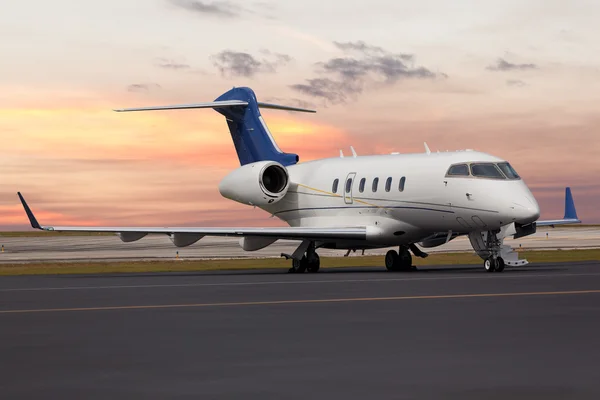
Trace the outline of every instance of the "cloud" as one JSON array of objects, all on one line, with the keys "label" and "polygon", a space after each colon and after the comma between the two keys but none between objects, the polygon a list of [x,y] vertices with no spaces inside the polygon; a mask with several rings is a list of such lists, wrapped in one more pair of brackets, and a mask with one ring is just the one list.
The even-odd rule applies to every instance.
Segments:
[{"label": "cloud", "polygon": [[289,55],[278,53],[272,53],[266,49],[261,51],[267,58],[259,59],[248,53],[229,50],[225,50],[212,56],[214,65],[220,70],[223,76],[231,76],[252,77],[258,73],[264,72],[271,73],[276,72],[278,67],[288,64],[293,59]]},{"label": "cloud", "polygon": [[206,16],[211,16],[225,18],[239,17],[239,7],[237,7],[233,4],[227,1],[211,1],[213,2],[196,0],[169,0],[170,3],[181,8],[194,13]]},{"label": "cloud", "polygon": [[303,94],[313,97],[321,98],[333,104],[343,103],[347,102],[349,97],[362,93],[362,87],[356,83],[335,81],[328,78],[317,78],[313,79],[308,79],[305,84],[296,84],[289,86],[293,89]]},{"label": "cloud", "polygon": [[158,67],[166,69],[177,70],[189,69],[191,65],[176,62],[176,61],[164,58],[158,58],[156,64]]},{"label": "cloud", "polygon": [[537,65],[531,63],[521,64],[517,64],[511,63],[499,57],[495,65],[491,65],[485,68],[488,70],[495,71],[506,71],[521,70],[525,70],[538,69]]},{"label": "cloud", "polygon": [[127,91],[130,92],[146,92],[155,89],[159,89],[162,87],[158,84],[154,83],[139,83],[137,84],[132,84],[127,87]]},{"label": "cloud", "polygon": [[[346,52],[359,52],[365,54],[390,54],[382,48],[378,46],[367,45],[364,41],[348,42],[339,42],[333,41],[334,45],[339,49]],[[412,61],[414,57],[412,54],[397,54],[396,56],[406,61]]]},{"label": "cloud", "polygon": [[292,57],[286,54],[281,53],[273,52],[267,49],[262,49],[261,48],[260,53],[268,57],[274,58],[274,62],[284,64],[286,64],[292,61],[293,59]]},{"label": "cloud", "polygon": [[392,53],[380,47],[360,42],[333,42],[336,47],[346,53],[354,53],[343,57],[336,57],[324,62],[317,63],[317,72],[328,76],[323,78],[308,79],[306,83],[292,85],[291,88],[311,97],[321,98],[332,103],[345,103],[349,98],[360,94],[370,81],[380,82],[388,84],[393,84],[402,79],[433,79],[437,77],[448,77],[444,74],[436,73],[422,66],[414,67],[414,55],[402,53]]},{"label": "cloud", "polygon": [[506,82],[507,86],[516,87],[523,87],[527,86],[527,83],[521,80],[507,80]]}]

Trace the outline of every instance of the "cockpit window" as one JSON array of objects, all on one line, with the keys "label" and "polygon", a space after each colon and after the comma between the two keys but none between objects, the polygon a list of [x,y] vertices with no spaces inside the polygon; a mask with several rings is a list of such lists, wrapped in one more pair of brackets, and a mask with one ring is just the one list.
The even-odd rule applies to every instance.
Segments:
[{"label": "cockpit window", "polygon": [[488,178],[497,179],[506,179],[500,170],[495,164],[491,163],[475,163],[471,165],[471,174],[476,177]]},{"label": "cockpit window", "polygon": [[459,165],[454,165],[449,168],[447,175],[450,176],[469,176],[469,169],[467,164],[457,164]]},{"label": "cockpit window", "polygon": [[498,166],[507,178],[513,180],[520,179],[520,177],[514,169],[508,162],[503,162],[505,163],[499,163],[497,164]]}]

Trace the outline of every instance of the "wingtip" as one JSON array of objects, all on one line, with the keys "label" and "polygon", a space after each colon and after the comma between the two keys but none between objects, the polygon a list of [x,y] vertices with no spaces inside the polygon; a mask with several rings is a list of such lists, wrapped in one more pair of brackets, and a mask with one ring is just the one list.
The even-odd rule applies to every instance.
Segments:
[{"label": "wingtip", "polygon": [[19,198],[26,213],[31,225],[33,229],[43,230],[43,229],[37,220],[35,216],[22,195],[21,192],[17,192]]}]

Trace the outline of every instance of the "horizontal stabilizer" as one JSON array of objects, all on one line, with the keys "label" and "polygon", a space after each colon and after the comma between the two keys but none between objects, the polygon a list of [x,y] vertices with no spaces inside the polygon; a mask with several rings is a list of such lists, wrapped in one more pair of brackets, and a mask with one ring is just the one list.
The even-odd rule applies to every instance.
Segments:
[{"label": "horizontal stabilizer", "polygon": [[120,112],[147,111],[174,110],[189,109],[214,108],[212,109],[223,108],[241,106],[246,106],[249,104],[244,101],[234,100],[229,100],[225,101],[218,101],[203,103],[174,105],[141,107],[133,108],[116,109],[113,111]]},{"label": "horizontal stabilizer", "polygon": [[316,111],[314,110],[307,109],[295,107],[286,106],[273,104],[258,102],[257,101],[258,108],[271,109],[289,111],[299,112],[316,113]]},{"label": "horizontal stabilizer", "polygon": [[[130,108],[116,109],[113,111],[118,112],[151,111],[172,110],[197,109],[208,108],[218,109],[222,108],[239,107],[246,107],[249,103],[244,101],[236,100],[226,100],[224,101],[218,101],[203,103],[181,104],[177,105],[155,106]],[[316,111],[302,108],[257,102],[259,108],[271,109],[289,111],[299,112],[316,113]]]}]

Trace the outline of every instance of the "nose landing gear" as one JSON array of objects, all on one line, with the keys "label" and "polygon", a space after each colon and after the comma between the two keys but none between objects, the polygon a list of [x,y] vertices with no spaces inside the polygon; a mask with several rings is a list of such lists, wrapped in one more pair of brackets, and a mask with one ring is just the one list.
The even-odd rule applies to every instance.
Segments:
[{"label": "nose landing gear", "polygon": [[505,267],[505,263],[502,257],[493,258],[495,257],[488,257],[484,262],[484,267],[487,273],[488,272],[503,272]]}]

